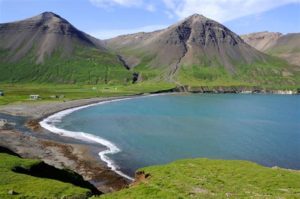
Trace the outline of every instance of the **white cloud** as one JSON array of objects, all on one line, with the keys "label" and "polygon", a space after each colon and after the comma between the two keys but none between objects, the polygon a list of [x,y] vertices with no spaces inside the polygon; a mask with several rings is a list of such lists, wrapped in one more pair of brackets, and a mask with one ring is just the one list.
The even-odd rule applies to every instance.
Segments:
[{"label": "white cloud", "polygon": [[143,2],[143,0],[88,0],[94,5],[100,7],[109,7],[118,5],[120,6],[129,7],[140,6]]},{"label": "white cloud", "polygon": [[88,33],[93,36],[100,39],[107,39],[115,37],[120,35],[136,33],[141,32],[149,32],[157,30],[166,28],[168,26],[166,25],[150,25],[148,26],[141,27],[130,29],[119,29],[103,30],[89,31]]},{"label": "white cloud", "polygon": [[162,0],[167,8],[167,10],[180,18],[184,18],[191,15],[195,13],[202,14],[207,17],[211,18],[220,22],[224,22],[239,18],[245,16],[261,13],[272,9],[280,6],[292,3],[300,3],[300,0]]},{"label": "white cloud", "polygon": [[149,3],[144,2],[144,0],[89,0],[92,4],[98,7],[105,8],[111,8],[115,6],[120,6],[129,8],[134,7],[141,8],[146,10],[150,12],[155,12],[156,10],[155,4]]},{"label": "white cloud", "polygon": [[148,4],[147,6],[146,4],[146,10],[150,11],[151,12],[155,12],[156,11],[156,7],[152,4]]}]

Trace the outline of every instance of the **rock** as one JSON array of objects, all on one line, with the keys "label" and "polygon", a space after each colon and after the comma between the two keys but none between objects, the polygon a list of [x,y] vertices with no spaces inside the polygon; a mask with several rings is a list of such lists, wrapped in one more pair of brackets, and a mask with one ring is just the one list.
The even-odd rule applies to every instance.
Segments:
[{"label": "rock", "polygon": [[135,174],[135,179],[133,183],[131,184],[132,186],[137,185],[148,180],[151,176],[149,173],[145,173],[144,171],[137,171]]},{"label": "rock", "polygon": [[34,131],[39,131],[37,130],[41,129],[41,127],[38,120],[29,120],[26,124],[27,127]]},{"label": "rock", "polygon": [[59,98],[59,96],[55,95],[51,95],[50,98],[55,99]]},{"label": "rock", "polygon": [[10,123],[6,120],[4,119],[0,119],[0,130],[8,130],[12,129],[15,124],[16,123]]},{"label": "rock", "polygon": [[10,195],[17,195],[18,193],[13,190],[9,190],[8,193]]}]

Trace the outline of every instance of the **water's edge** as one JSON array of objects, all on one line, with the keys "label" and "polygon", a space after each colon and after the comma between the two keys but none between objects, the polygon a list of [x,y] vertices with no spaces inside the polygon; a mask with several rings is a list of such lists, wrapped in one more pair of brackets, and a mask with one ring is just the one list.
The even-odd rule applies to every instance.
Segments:
[{"label": "water's edge", "polygon": [[[114,102],[128,100],[136,98],[156,96],[160,95],[164,95],[178,93],[184,93],[184,90],[178,90],[173,89],[169,90],[163,90],[165,91],[151,93],[147,95],[144,95],[114,99],[110,99],[90,104],[72,108],[66,109],[53,114],[44,118],[39,122],[40,126],[49,131],[50,132],[63,136],[69,137],[88,142],[93,142],[98,143],[108,148],[107,149],[98,153],[101,160],[107,164],[107,167],[119,175],[132,181],[135,179],[122,172],[119,167],[112,159],[107,156],[107,154],[116,154],[122,151],[114,143],[107,140],[101,137],[90,134],[89,133],[81,132],[70,131],[56,127],[55,124],[61,122],[62,118],[76,111],[93,106],[95,106]],[[220,92],[219,90],[208,92],[199,92],[202,93],[217,93],[222,94],[226,93],[245,94],[251,94],[255,93],[260,94],[281,94],[285,95],[298,94],[290,91],[284,92],[280,91],[274,92],[260,92],[250,91],[248,92],[244,90],[238,92],[235,90],[230,90],[230,92]],[[198,92],[189,91],[185,93],[199,93]]]},{"label": "water's edge", "polygon": [[107,147],[107,150],[101,151],[98,153],[101,160],[107,164],[107,167],[119,175],[129,180],[133,181],[135,179],[119,170],[119,166],[115,164],[113,160],[106,155],[109,154],[116,154],[122,151],[113,143],[101,137],[90,134],[84,132],[80,132],[70,131],[56,127],[55,124],[61,122],[62,118],[76,111],[90,107],[115,102],[133,99],[137,97],[141,98],[144,97],[149,97],[161,95],[166,95],[164,94],[154,94],[142,96],[127,97],[120,99],[112,99],[91,104],[72,108],[61,111],[53,114],[43,119],[39,122],[40,126],[49,131],[50,132],[64,136],[73,138],[88,142],[95,142]]}]

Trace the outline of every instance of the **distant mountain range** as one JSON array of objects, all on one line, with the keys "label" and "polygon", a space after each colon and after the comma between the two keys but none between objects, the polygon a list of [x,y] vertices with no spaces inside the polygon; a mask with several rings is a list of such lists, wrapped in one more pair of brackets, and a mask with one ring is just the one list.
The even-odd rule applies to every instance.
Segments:
[{"label": "distant mountain range", "polygon": [[286,34],[270,32],[256,32],[258,33],[253,33],[245,35],[242,35],[242,37],[246,43],[247,43],[253,47],[261,51],[271,55],[277,56],[286,60],[291,64],[298,65],[300,66],[300,33],[292,33]]},{"label": "distant mountain range", "polygon": [[[52,12],[46,12],[37,16],[21,21],[10,23],[0,24],[0,82],[42,82],[98,84],[102,83],[119,84],[126,84],[134,82],[169,82],[179,85],[216,85],[220,86],[233,85],[299,85],[299,78],[298,74],[299,50],[296,41],[299,42],[299,34],[282,35],[278,33],[256,33],[240,37],[221,24],[203,16],[195,14],[165,29],[147,33],[140,33],[125,35],[102,41],[91,36],[77,29],[66,20]],[[288,64],[284,59],[288,60]]]}]

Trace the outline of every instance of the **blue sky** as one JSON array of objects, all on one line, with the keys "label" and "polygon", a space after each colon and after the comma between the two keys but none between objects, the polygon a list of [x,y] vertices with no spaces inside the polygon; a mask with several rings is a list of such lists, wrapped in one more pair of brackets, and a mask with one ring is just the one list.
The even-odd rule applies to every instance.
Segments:
[{"label": "blue sky", "polygon": [[166,27],[194,13],[202,14],[224,24],[233,31],[239,34],[261,31],[270,31],[286,33],[293,32],[300,32],[300,0],[152,0],[154,1],[146,0],[0,0],[0,23],[10,22],[27,18],[38,14],[45,11],[53,11],[69,21],[79,29],[101,39],[109,38],[117,35],[145,31],[151,31]]}]

